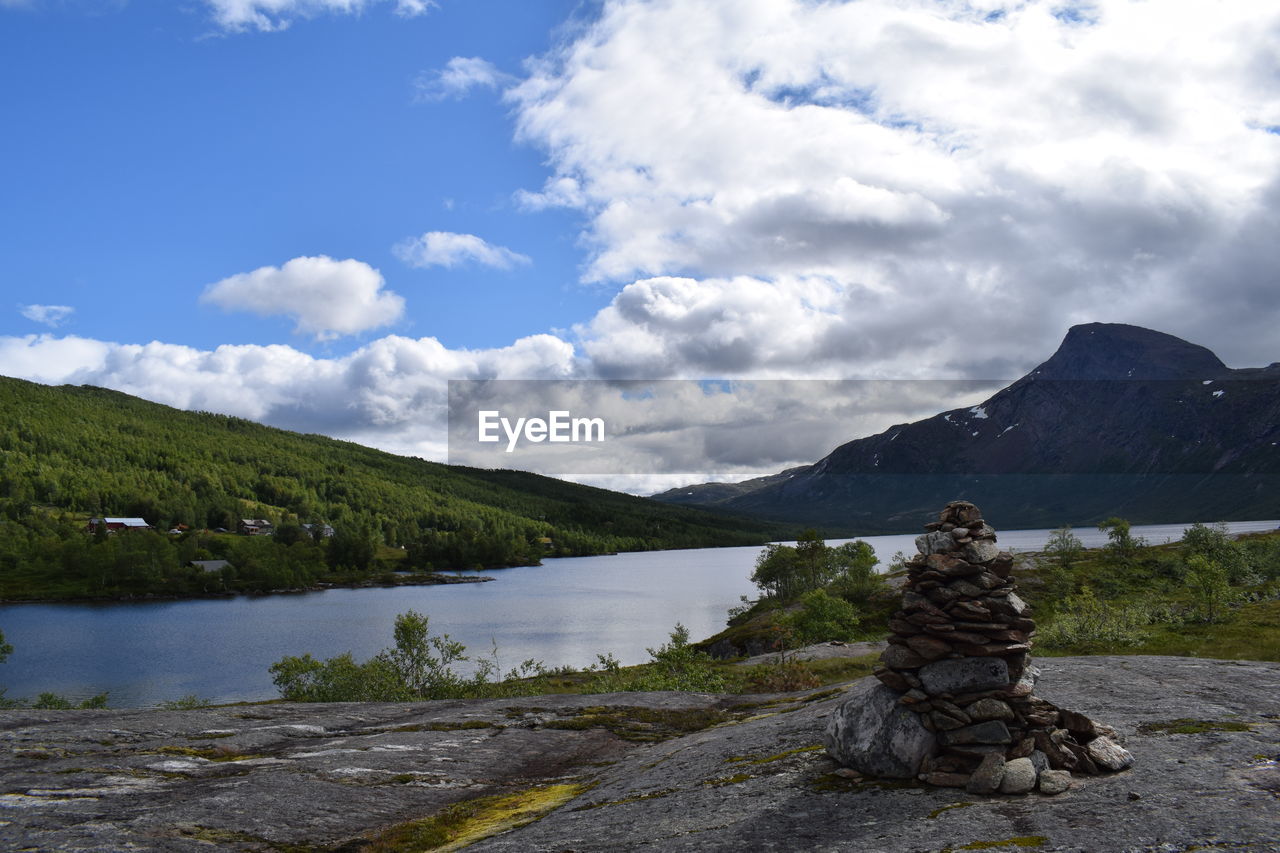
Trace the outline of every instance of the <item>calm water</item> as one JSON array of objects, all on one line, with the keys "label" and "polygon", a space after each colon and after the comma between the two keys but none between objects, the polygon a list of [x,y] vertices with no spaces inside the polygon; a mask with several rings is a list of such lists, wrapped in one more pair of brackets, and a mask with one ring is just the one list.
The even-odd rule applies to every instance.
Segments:
[{"label": "calm water", "polygon": [[[280,657],[308,652],[323,658],[349,650],[360,660],[390,645],[394,615],[412,608],[429,615],[433,633],[447,633],[476,653],[486,653],[497,643],[500,666],[507,669],[530,657],[551,665],[586,666],[598,652],[610,651],[626,665],[647,660],[646,648],[661,644],[677,621],[699,639],[723,629],[727,609],[755,591],[748,578],[760,548],[745,547],[640,553],[547,560],[543,566],[490,572],[497,580],[488,583],[387,589],[339,590],[291,595],[129,604],[12,605],[0,607],[0,628],[16,651],[0,669],[0,680],[11,698],[28,698],[46,689],[78,699],[109,690],[111,707],[142,707],[192,694],[218,701],[266,699],[277,695],[266,670]],[[1001,531],[1001,547],[1024,551],[1041,549],[1049,534],[1047,530]],[[914,553],[914,535],[867,537],[884,564],[898,551]],[[1184,524],[1134,527],[1153,544],[1180,538]],[[1274,529],[1276,521],[1232,523],[1233,532]],[[1104,544],[1106,538],[1094,529],[1075,531],[1089,546]]]}]

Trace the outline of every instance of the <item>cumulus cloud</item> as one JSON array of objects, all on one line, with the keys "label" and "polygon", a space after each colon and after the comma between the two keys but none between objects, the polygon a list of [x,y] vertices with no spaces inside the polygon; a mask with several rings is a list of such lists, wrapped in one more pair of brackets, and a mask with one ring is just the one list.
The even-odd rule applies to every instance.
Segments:
[{"label": "cumulus cloud", "polygon": [[[230,31],[255,30],[265,32],[284,30],[297,18],[307,18],[322,14],[360,14],[368,7],[384,4],[391,0],[205,0],[213,18],[220,27]],[[394,0],[394,13],[403,17],[412,17],[424,14],[437,5],[433,0]]]},{"label": "cumulus cloud", "polygon": [[244,311],[264,316],[283,315],[296,319],[296,332],[314,335],[319,340],[327,340],[387,325],[401,318],[404,312],[404,299],[397,294],[384,289],[384,279],[377,270],[362,262],[352,259],[337,261],[325,256],[294,258],[280,267],[265,266],[251,272],[234,275],[208,286],[200,298],[202,302],[216,305],[228,311]]},{"label": "cumulus cloud", "polygon": [[[1280,71],[1280,11],[1235,0],[1210,7],[1102,0],[1073,15],[1057,2],[906,0],[812,3],[801,0],[674,0],[662,4],[620,0],[606,5],[598,19],[532,65],[528,79],[510,90],[521,139],[547,150],[552,170],[543,188],[516,194],[526,210],[562,205],[586,215],[587,279],[622,286],[611,306],[577,327],[585,350],[608,373],[696,374],[738,365],[749,371],[819,370],[847,375],[1015,375],[1041,357],[1073,322],[1104,319],[1150,325],[1205,344],[1244,364],[1274,361],[1274,312],[1257,312],[1258,271],[1275,268],[1280,249],[1251,237],[1276,216],[1275,186],[1280,174],[1280,99],[1272,82]],[[1210,281],[1215,289],[1213,320],[1199,308]]]},{"label": "cumulus cloud", "polygon": [[445,67],[420,75],[415,82],[420,97],[425,100],[441,100],[447,98],[460,98],[477,88],[498,89],[514,83],[516,78],[499,70],[496,66],[480,57],[453,57],[447,62]]},{"label": "cumulus cloud", "polygon": [[434,338],[383,337],[340,358],[317,358],[288,346],[226,345],[210,350],[157,342],[141,345],[97,341],[71,336],[33,336],[0,338],[0,373],[46,383],[90,384],[108,387],[180,408],[214,411],[252,419],[284,428],[322,433],[405,454],[441,459],[445,458],[447,380],[495,377],[556,378],[570,375],[576,368],[573,346],[547,334],[523,338],[506,347],[480,350],[450,350]]},{"label": "cumulus cloud", "polygon": [[406,239],[393,247],[393,252],[397,258],[414,267],[444,266],[453,267],[471,262],[500,269],[509,269],[515,266],[532,263],[530,258],[507,248],[490,244],[478,236],[451,232],[432,231],[415,238]]},{"label": "cumulus cloud", "polygon": [[74,312],[74,307],[61,305],[51,305],[32,304],[21,306],[19,310],[22,316],[32,321],[56,328]]}]

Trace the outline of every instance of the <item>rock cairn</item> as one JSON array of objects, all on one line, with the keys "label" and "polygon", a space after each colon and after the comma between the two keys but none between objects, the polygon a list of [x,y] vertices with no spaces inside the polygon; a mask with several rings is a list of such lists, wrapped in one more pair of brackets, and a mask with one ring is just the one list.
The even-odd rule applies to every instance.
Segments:
[{"label": "rock cairn", "polygon": [[902,605],[888,624],[893,633],[875,675],[878,680],[854,690],[832,719],[827,731],[828,752],[840,762],[866,775],[906,777],[981,794],[1061,793],[1069,787],[1071,772],[1089,774],[1125,769],[1133,757],[1117,743],[1115,730],[1033,695],[1039,671],[1031,665],[1030,650],[1035,628],[1028,605],[1015,593],[1012,555],[997,548],[996,535],[973,503],[958,501],[949,503],[916,541],[919,553],[908,562]]}]

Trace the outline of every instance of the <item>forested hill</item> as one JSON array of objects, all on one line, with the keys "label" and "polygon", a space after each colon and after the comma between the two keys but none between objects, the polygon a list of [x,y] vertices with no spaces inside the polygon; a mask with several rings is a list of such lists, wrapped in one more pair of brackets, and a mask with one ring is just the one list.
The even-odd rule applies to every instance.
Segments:
[{"label": "forested hill", "polygon": [[182,411],[98,387],[46,386],[0,376],[0,503],[11,520],[40,505],[87,515],[139,516],[163,531],[176,526],[235,529],[237,519],[264,517],[274,522],[329,523],[339,531],[363,530],[376,542],[419,549],[429,567],[507,565],[532,562],[544,554],[585,554],[627,550],[760,543],[779,532],[758,521],[667,504],[521,472],[461,468],[403,457],[327,437],[294,433],[223,415]]}]

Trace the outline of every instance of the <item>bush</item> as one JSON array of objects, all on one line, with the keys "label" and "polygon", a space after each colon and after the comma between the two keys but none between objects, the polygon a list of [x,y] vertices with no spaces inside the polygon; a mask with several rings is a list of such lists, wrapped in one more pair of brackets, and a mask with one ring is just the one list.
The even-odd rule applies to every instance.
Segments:
[{"label": "bush", "polygon": [[655,649],[645,649],[651,656],[651,663],[638,669],[624,671],[617,660],[611,655],[598,656],[600,672],[587,687],[585,692],[595,693],[666,690],[700,692],[723,692],[726,688],[726,679],[716,668],[712,657],[690,645],[688,629],[678,623],[669,635],[669,642]]},{"label": "bush", "polygon": [[841,598],[833,597],[821,588],[805,594],[801,599],[801,608],[783,617],[783,622],[797,645],[806,645],[833,640],[846,640],[852,638],[859,624],[858,615],[853,606]]},{"label": "bush", "polygon": [[1097,598],[1090,587],[1085,586],[1080,593],[1064,600],[1052,622],[1038,630],[1038,641],[1043,647],[1057,649],[1097,650],[1120,646],[1138,645],[1148,637],[1146,626],[1151,623],[1149,608],[1139,604],[1106,602]]},{"label": "bush", "polygon": [[320,662],[308,654],[286,657],[271,666],[273,680],[285,700],[305,702],[346,701],[409,701],[472,696],[487,682],[493,670],[491,666],[482,666],[475,676],[464,678],[453,670],[452,665],[467,660],[464,646],[449,639],[448,635],[433,638],[428,631],[428,617],[414,611],[409,611],[396,617],[394,629],[395,644],[364,663],[357,663],[348,652]]}]

